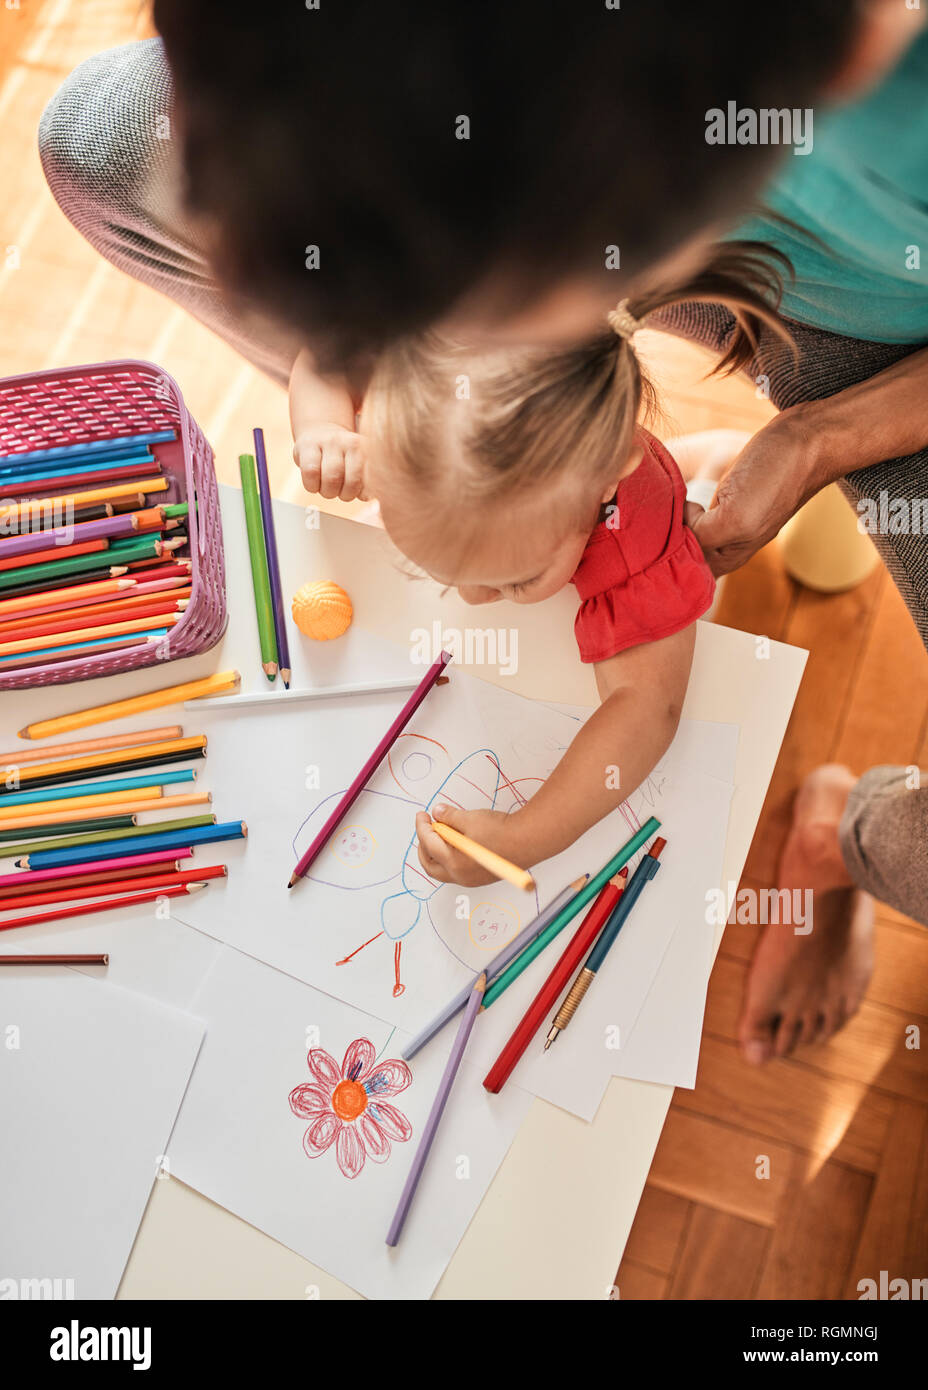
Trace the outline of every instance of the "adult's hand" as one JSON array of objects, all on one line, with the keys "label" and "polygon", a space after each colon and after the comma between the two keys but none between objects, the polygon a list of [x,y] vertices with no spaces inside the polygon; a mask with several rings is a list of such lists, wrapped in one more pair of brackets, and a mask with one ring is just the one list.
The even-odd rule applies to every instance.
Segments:
[{"label": "adult's hand", "polygon": [[789,411],[782,413],[751,438],[720,485],[708,511],[693,503],[687,503],[685,518],[695,534],[715,575],[720,576],[738,568],[776,535],[784,524],[825,482],[805,429]]}]

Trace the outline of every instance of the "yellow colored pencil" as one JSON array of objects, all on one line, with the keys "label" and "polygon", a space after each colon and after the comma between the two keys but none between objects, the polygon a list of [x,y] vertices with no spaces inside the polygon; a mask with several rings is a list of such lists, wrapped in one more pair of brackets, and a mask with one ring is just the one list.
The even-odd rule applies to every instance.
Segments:
[{"label": "yellow colored pencil", "polygon": [[104,751],[118,748],[127,749],[139,744],[183,738],[183,726],[166,726],[133,733],[128,732],[103,738],[82,740],[43,748],[24,748],[8,754],[0,754],[0,768],[17,767],[24,763],[68,756],[80,756],[98,751]]},{"label": "yellow colored pencil", "polygon": [[34,739],[49,737],[91,725],[146,712],[152,709],[230,690],[240,683],[240,672],[232,670],[217,673],[208,677],[153,691],[146,694],[79,711],[72,714],[37,722],[20,730],[20,737]]},{"label": "yellow colored pencil", "polygon": [[32,818],[53,811],[84,810],[112,805],[116,806],[139,799],[151,800],[162,797],[161,787],[153,785],[139,788],[131,788],[103,793],[91,793],[71,798],[60,798],[22,802],[6,807],[4,802],[0,799],[0,827],[11,818],[20,817]]},{"label": "yellow colored pencil", "polygon": [[130,499],[137,496],[168,490],[170,483],[168,479],[161,477],[141,479],[137,481],[52,497],[35,498],[0,507],[0,519],[16,518],[23,512],[30,513],[38,507],[42,509],[51,509],[57,512],[68,507],[82,506],[119,499]]},{"label": "yellow colored pencil", "polygon": [[504,880],[525,891],[534,889],[534,880],[528,872],[489,849],[481,845],[466,835],[441,822],[433,820],[432,827],[443,840],[469,857],[500,879]]},{"label": "yellow colored pencil", "polygon": [[[102,809],[115,815],[126,813],[160,812],[179,807],[211,803],[212,794],[204,791],[185,793],[153,799],[144,799],[112,805]],[[0,830],[79,822],[92,814],[92,808],[80,808],[61,812],[52,812],[0,820]]]},{"label": "yellow colored pencil", "polygon": [[149,745],[139,745],[129,750],[116,750],[80,758],[33,764],[19,769],[19,783],[23,790],[28,791],[28,781],[34,778],[55,776],[59,774],[88,769],[103,768],[131,760],[150,757],[165,757],[172,753],[191,752],[206,746],[205,735],[175,740],[168,740]]}]

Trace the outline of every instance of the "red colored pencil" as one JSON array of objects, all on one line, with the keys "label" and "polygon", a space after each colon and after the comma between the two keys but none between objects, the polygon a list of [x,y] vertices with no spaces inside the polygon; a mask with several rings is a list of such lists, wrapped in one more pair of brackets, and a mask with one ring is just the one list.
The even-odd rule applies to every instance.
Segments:
[{"label": "red colored pencil", "polygon": [[[112,869],[94,874],[60,874],[53,882],[31,881],[37,877],[37,871],[20,873],[15,876],[20,880],[19,886],[11,888],[0,888],[0,911],[4,910],[4,902],[24,894],[32,901],[34,894],[95,883],[108,883],[112,881]],[[153,877],[153,867],[149,865],[130,867],[120,870],[121,880]],[[163,871],[170,876],[172,881],[179,881],[179,861],[164,861],[167,866]]]},{"label": "red colored pencil", "polygon": [[109,961],[109,953],[72,953],[70,954],[28,954],[0,955],[0,965],[45,965],[98,964],[107,965]]},{"label": "red colored pencil", "polygon": [[106,898],[98,902],[80,903],[74,906],[62,908],[49,912],[25,916],[0,923],[0,932],[28,925],[62,920],[79,915],[91,914],[97,911],[106,911],[155,901],[164,897],[170,898],[188,895],[208,886],[204,881],[180,885],[176,887],[135,894],[124,897]]},{"label": "red colored pencil", "polygon": [[611,914],[624,888],[628,870],[624,866],[615,877],[605,884],[555,965],[503,1048],[484,1080],[483,1087],[494,1094],[500,1091],[552,1007],[568,984]]},{"label": "red colored pencil", "polygon": [[[8,899],[0,902],[0,908],[3,912],[17,910],[24,907],[50,905],[55,903],[97,897],[107,897],[124,891],[123,879],[108,879],[98,884],[79,885],[71,888],[58,888]],[[226,865],[214,865],[195,870],[143,876],[133,881],[133,891],[165,888],[227,876]]]},{"label": "red colored pencil", "polygon": [[0,571],[8,571],[42,563],[64,559],[86,554],[101,552],[109,548],[109,542],[105,537],[66,546],[54,546],[44,550],[6,558],[0,558]]},{"label": "red colored pencil", "polygon": [[[52,637],[72,631],[123,623],[129,619],[169,615],[176,617],[183,609],[183,601],[170,597],[164,600],[133,604],[119,602],[90,609],[81,609],[77,615],[62,614],[9,626],[0,626],[0,644],[48,635]],[[148,625],[152,628],[165,625],[154,622]]]},{"label": "red colored pencil", "polygon": [[149,562],[141,562],[146,567],[136,569],[136,561],[126,568],[132,568],[135,572],[131,575],[132,580],[140,586],[146,583],[160,582],[170,578],[185,577],[189,580],[192,569],[192,562],[180,560],[173,563],[160,562],[157,566],[149,567]]}]

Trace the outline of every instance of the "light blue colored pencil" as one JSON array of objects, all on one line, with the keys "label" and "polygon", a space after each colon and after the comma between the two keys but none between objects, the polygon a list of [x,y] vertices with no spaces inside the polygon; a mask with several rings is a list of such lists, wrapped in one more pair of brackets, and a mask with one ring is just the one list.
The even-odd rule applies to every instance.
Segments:
[{"label": "light blue colored pencil", "polygon": [[0,456],[0,465],[12,463],[20,464],[40,459],[71,458],[78,458],[84,455],[95,455],[100,457],[113,452],[125,452],[139,446],[176,439],[176,430],[168,429],[128,436],[97,440],[74,445],[58,446],[21,453],[14,453]]},{"label": "light blue colored pencil", "polygon": [[63,460],[41,467],[31,466],[21,469],[8,466],[0,466],[0,486],[5,487],[15,486],[20,483],[26,485],[51,478],[66,477],[73,475],[91,474],[129,465],[137,465],[141,470],[150,468],[157,462],[149,452],[128,456],[120,456],[92,463]]},{"label": "light blue colored pencil", "polygon": [[[79,783],[57,787],[40,788],[33,791],[23,791],[0,796],[0,808],[26,803],[30,803],[115,792],[140,788],[194,781],[196,776],[194,768],[174,771],[154,771],[151,775],[109,779],[91,783]],[[4,766],[13,767],[18,764],[8,762]],[[126,749],[127,756],[132,749]]]},{"label": "light blue colored pencil", "polygon": [[98,859],[118,857],[155,850],[170,850],[190,847],[201,844],[247,837],[247,827],[244,822],[231,822],[207,826],[186,828],[173,832],[162,832],[148,836],[136,835],[130,838],[113,839],[70,849],[40,851],[29,855],[18,861],[20,866],[35,869],[49,868],[89,862]]}]

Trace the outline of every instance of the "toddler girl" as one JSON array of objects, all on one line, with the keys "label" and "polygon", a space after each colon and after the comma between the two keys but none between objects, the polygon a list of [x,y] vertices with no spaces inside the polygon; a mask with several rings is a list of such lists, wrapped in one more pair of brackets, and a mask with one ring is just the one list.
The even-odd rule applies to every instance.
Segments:
[{"label": "toddler girl", "polygon": [[[327,495],[378,497],[383,524],[396,546],[419,568],[472,604],[541,602],[572,582],[581,601],[574,628],[581,661],[593,664],[601,704],[582,727],[546,783],[515,813],[435,807],[435,816],[524,868],[561,852],[627,797],[658,763],[676,732],[692,662],[696,621],[711,604],[715,583],[695,537],[683,522],[687,485],[664,445],[637,424],[642,407],[653,407],[653,397],[630,341],[647,313],[687,298],[723,301],[736,315],[740,329],[721,366],[732,369],[750,358],[760,320],[784,334],[767,303],[776,286],[770,269],[747,253],[725,247],[711,269],[685,290],[656,292],[619,305],[596,340],[558,350],[463,347],[431,334],[398,343],[378,359],[365,395],[358,433],[350,394],[314,377],[305,362],[295,369],[291,396],[296,458],[309,488]],[[421,866],[435,879],[473,886],[491,881],[492,875],[440,839],[424,811],[416,820]]]}]

